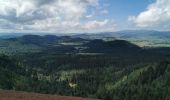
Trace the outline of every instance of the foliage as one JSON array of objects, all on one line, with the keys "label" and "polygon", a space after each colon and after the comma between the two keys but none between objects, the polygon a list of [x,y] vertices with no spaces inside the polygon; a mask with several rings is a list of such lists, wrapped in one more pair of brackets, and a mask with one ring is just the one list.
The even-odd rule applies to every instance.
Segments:
[{"label": "foliage", "polygon": [[[170,90],[170,74],[169,49],[162,48],[158,48],[144,49],[123,40],[118,40],[106,42],[101,40],[94,40],[86,42],[82,39],[71,39],[68,37],[64,37],[60,38],[51,36],[42,37],[36,36],[36,38],[33,36],[26,36],[26,37],[17,39],[17,43],[24,45],[26,45],[24,48],[31,45],[35,45],[41,48],[39,52],[33,52],[32,53],[30,49],[24,53],[18,52],[19,54],[10,55],[8,56],[4,55],[0,55],[0,88],[3,89],[23,91],[62,95],[77,96],[95,98],[109,100],[169,100]],[[73,45],[59,44],[62,42],[76,42],[81,41],[82,45]],[[74,47],[81,47],[81,49],[77,49]],[[45,40],[47,42],[41,42]],[[16,41],[15,39],[11,41]]]}]

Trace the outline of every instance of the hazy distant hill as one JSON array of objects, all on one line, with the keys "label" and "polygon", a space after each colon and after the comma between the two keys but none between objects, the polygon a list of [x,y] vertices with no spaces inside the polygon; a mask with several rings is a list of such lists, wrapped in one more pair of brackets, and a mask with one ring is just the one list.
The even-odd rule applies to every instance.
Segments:
[{"label": "hazy distant hill", "polygon": [[162,31],[146,30],[125,30],[125,31],[109,32],[97,33],[89,34],[85,34],[73,35],[73,37],[78,37],[86,39],[99,39],[108,40],[112,39],[113,41],[116,37],[116,39],[121,39],[125,40],[130,41],[142,47],[146,46],[151,47],[170,47],[170,32],[168,31]]},{"label": "hazy distant hill", "polygon": [[95,33],[91,34],[83,34],[73,35],[73,37],[87,38],[85,39],[89,38],[96,39],[100,38],[101,39],[107,37],[113,37],[121,39],[155,39],[164,38],[168,38],[170,36],[170,32],[168,31],[162,31],[146,30],[123,30],[125,31],[110,32]]},{"label": "hazy distant hill", "polygon": [[[112,41],[116,39],[118,39],[130,41],[142,47],[146,46],[153,47],[170,47],[170,31],[163,31],[145,30],[126,30],[122,31],[112,32],[92,33],[86,33],[80,34],[82,33],[69,34],[65,34],[65,36],[58,33],[55,34],[57,35],[51,35],[43,36],[39,37],[41,38],[40,42],[44,43],[44,40],[46,40],[46,42],[54,41],[58,38],[60,40],[69,41],[73,41],[73,39],[80,41],[80,39],[92,40],[95,39],[101,39],[107,41]],[[4,34],[0,36],[0,39],[5,39],[21,37],[21,36],[25,35],[24,37],[28,37],[31,38],[31,36],[37,36],[41,33],[33,33],[38,35],[26,35],[27,34],[31,34],[29,33],[15,33],[15,35],[11,33],[2,33]],[[57,37],[63,37],[62,39]],[[37,41],[39,41],[38,39]]]}]

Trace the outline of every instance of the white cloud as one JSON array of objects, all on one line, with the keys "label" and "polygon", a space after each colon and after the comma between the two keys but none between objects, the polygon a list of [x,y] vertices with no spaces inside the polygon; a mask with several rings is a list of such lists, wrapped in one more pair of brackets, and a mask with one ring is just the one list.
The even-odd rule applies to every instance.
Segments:
[{"label": "white cloud", "polygon": [[82,17],[82,16],[86,11],[86,7],[89,5],[93,5],[97,4],[97,0],[60,0],[0,0],[0,6],[1,4],[0,10],[0,14],[1,18],[2,18],[13,21],[16,20],[18,20],[18,22],[22,20],[27,21],[32,21],[33,19],[38,20],[39,20],[39,17],[44,17],[42,18],[49,17],[61,17],[69,20],[70,19],[75,18],[73,19],[78,19]]},{"label": "white cloud", "polygon": [[95,21],[90,21],[86,23],[85,24],[82,28],[89,30],[95,29],[99,27],[102,27],[108,24],[108,20],[100,21],[93,20]]},{"label": "white cloud", "polygon": [[109,32],[113,31],[117,31],[116,30],[117,25],[115,24],[113,20],[106,19],[104,20],[99,21],[97,20],[92,20],[85,23],[81,25],[79,25],[80,29],[84,30],[86,32],[108,32],[109,30]]},{"label": "white cloud", "polygon": [[168,25],[170,28],[170,0],[155,0],[157,1],[149,5],[147,9],[146,10],[146,11],[140,13],[139,15],[135,16],[130,16],[128,20],[133,22],[134,23],[139,27],[160,27],[160,26],[164,27]]},{"label": "white cloud", "polygon": [[[66,32],[79,30],[80,31],[85,31],[84,29],[90,30],[99,28],[104,27],[104,25],[109,24],[107,20],[105,18],[101,21],[99,21],[94,18],[92,18],[96,20],[88,20],[88,18],[87,11],[89,7],[96,7],[99,5],[98,0],[0,0],[0,20],[1,24],[0,25],[0,29],[13,29],[11,28],[18,30],[25,30],[46,31],[53,31]],[[93,17],[95,16],[90,16]]]}]

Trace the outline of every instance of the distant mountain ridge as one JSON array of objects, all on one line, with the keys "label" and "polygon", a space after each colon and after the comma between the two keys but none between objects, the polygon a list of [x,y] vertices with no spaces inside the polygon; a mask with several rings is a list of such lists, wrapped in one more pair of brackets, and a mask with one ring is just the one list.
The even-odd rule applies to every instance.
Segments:
[{"label": "distant mountain ridge", "polygon": [[156,38],[162,37],[167,38],[167,35],[169,38],[170,34],[170,31],[163,31],[147,30],[123,30],[125,31],[110,32],[106,32],[91,34],[83,34],[73,35],[73,37],[76,37],[87,38],[85,39],[90,38],[94,38],[92,39],[97,38],[112,37],[123,39],[124,39],[135,38],[133,39],[137,38],[139,39],[143,38],[147,39],[146,38],[154,37],[154,38],[158,37]]},{"label": "distant mountain ridge", "polygon": [[71,36],[73,37],[79,37],[85,39],[98,39],[109,40],[113,40],[117,39],[126,40],[131,42],[141,47],[170,47],[170,31],[162,31],[146,30],[123,30],[125,31],[110,32],[106,32],[91,34],[81,34]]},{"label": "distant mountain ridge", "polygon": [[[91,39],[99,39],[108,38],[127,39],[155,39],[164,38],[162,39],[166,38],[166,39],[170,37],[170,31],[163,31],[147,30],[124,30],[120,31],[112,32],[108,32],[92,33],[71,33],[73,34],[68,33],[63,35],[60,33],[55,33],[57,34],[53,33],[54,34],[56,35],[47,35],[51,33],[46,33],[47,36],[60,36],[58,37],[65,36],[69,36],[73,38]],[[4,34],[0,36],[1,39],[13,38],[23,36],[28,34],[37,35],[41,35],[42,37],[42,33],[44,37],[45,35],[45,33],[38,32],[40,33],[22,33],[24,34],[20,33],[2,33]]]}]

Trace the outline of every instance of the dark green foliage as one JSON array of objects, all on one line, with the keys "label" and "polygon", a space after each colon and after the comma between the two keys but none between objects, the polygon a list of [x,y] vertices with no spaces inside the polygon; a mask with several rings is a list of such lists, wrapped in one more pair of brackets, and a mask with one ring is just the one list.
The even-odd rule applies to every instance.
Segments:
[{"label": "dark green foliage", "polygon": [[[169,99],[170,91],[168,90],[170,86],[169,84],[168,86],[168,77],[170,72],[168,70],[170,66],[169,65],[170,63],[168,62],[163,62],[156,66],[153,66],[149,67],[139,73],[141,74],[136,78],[133,79],[130,75],[131,78],[127,79],[125,80],[127,81],[122,82],[121,85],[110,90],[105,90],[108,91],[110,95],[104,97],[103,99],[107,99],[108,97],[114,100],[167,100],[168,97]],[[133,73],[132,71],[132,75],[135,75],[134,71]]]},{"label": "dark green foliage", "polygon": [[[14,41],[20,44],[27,46],[33,45],[37,47],[41,47],[41,50],[37,52],[30,52],[33,50],[29,50],[23,53],[15,54],[9,57],[4,55],[0,56],[0,89],[6,89],[22,91],[34,92],[52,94],[62,95],[77,96],[95,98],[103,99],[108,100],[170,100],[170,76],[169,49],[160,48],[156,49],[144,49],[137,46],[126,41],[122,40],[116,40],[107,42],[100,40],[86,40],[78,38],[63,37],[49,36],[35,36],[29,35],[21,38],[6,40],[7,41]],[[60,44],[64,42],[64,43],[77,42],[81,42],[82,44],[77,45]]]},{"label": "dark green foliage", "polygon": [[5,89],[13,89],[14,83],[15,85],[15,80],[16,76],[15,72],[18,72],[19,68],[17,68],[16,64],[10,60],[7,56],[3,55],[1,55],[0,58],[0,88]]},{"label": "dark green foliage", "polygon": [[[159,63],[159,61],[155,59],[156,63],[152,60],[142,61],[140,58],[136,59],[119,60],[119,59],[108,55],[102,56],[98,55],[94,56],[72,55],[60,55],[55,56],[49,55],[47,56],[36,54],[24,56],[25,59],[19,59],[23,64],[18,64],[14,63],[9,57],[5,56],[1,56],[1,64],[7,63],[16,68],[11,69],[8,65],[2,68],[7,68],[9,72],[1,72],[1,74],[5,74],[5,76],[1,75],[1,79],[9,79],[7,80],[1,80],[1,89],[13,89],[21,91],[27,91],[34,92],[51,94],[66,95],[87,97],[103,99],[108,100],[130,100],[134,99],[141,100],[145,99],[148,100],[166,100],[169,95],[169,85],[170,79],[166,76],[170,76],[170,69],[169,62],[164,61]],[[13,75],[9,76],[10,73],[13,73]],[[39,56],[38,58],[35,56]],[[20,68],[20,70],[16,70]],[[5,87],[3,83],[5,83]]]}]

